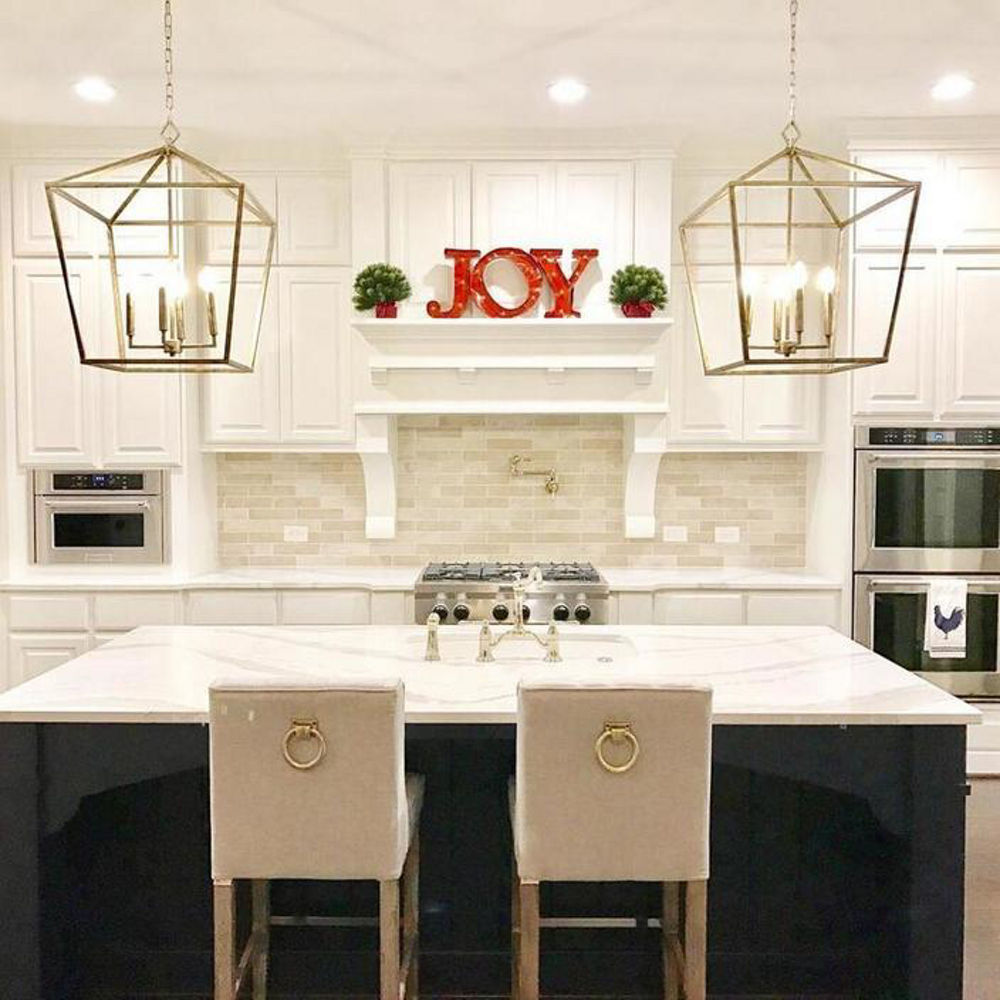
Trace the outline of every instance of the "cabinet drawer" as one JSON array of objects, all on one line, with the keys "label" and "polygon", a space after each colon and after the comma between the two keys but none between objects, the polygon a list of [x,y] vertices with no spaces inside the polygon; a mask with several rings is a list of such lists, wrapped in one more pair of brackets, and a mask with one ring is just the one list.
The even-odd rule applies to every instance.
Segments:
[{"label": "cabinet drawer", "polygon": [[211,591],[191,591],[187,596],[186,623],[197,625],[277,625],[277,594],[272,591]]},{"label": "cabinet drawer", "polygon": [[653,609],[654,599],[652,593],[641,593],[619,592],[617,596],[617,607],[618,611],[616,623],[622,625],[648,625],[653,623]]},{"label": "cabinet drawer", "polygon": [[409,625],[414,623],[415,610],[413,593],[405,591],[397,592],[374,592],[370,595],[371,599],[371,622],[381,624]]},{"label": "cabinet drawer", "polygon": [[86,594],[67,594],[33,593],[10,596],[8,606],[8,628],[13,631],[34,629],[50,631],[65,630],[84,630],[88,628],[88,599]]},{"label": "cabinet drawer", "polygon": [[718,625],[738,625],[744,622],[743,597],[741,593],[708,594],[696,593],[661,592],[655,595],[654,606],[654,624]]},{"label": "cabinet drawer", "polygon": [[89,637],[84,633],[51,633],[45,634],[21,633],[8,636],[8,684],[12,686],[25,682],[85,653],[90,647]]},{"label": "cabinet drawer", "polygon": [[303,624],[368,624],[371,620],[370,593],[362,590],[333,590],[329,591],[286,591],[282,593],[282,624],[292,625]]},{"label": "cabinet drawer", "polygon": [[173,593],[111,592],[94,595],[94,629],[99,630],[123,631],[144,625],[173,625],[179,622],[179,598]]},{"label": "cabinet drawer", "polygon": [[839,594],[835,592],[799,593],[777,591],[771,592],[748,593],[747,598],[747,614],[746,621],[748,625],[826,625],[834,627],[839,626]]}]

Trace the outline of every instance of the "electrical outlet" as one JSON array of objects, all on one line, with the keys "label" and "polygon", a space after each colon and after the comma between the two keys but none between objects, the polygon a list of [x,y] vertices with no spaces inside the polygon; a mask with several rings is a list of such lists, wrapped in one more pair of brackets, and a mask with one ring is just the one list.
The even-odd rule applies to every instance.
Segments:
[{"label": "electrical outlet", "polygon": [[736,544],[740,542],[741,532],[739,526],[717,526],[714,531],[714,538],[716,543],[721,544]]},{"label": "electrical outlet", "polygon": [[307,542],[309,537],[309,530],[307,525],[285,525],[283,533],[284,542],[297,543]]},{"label": "electrical outlet", "polygon": [[686,525],[664,525],[662,529],[662,539],[664,542],[685,543],[688,541],[688,530]]}]

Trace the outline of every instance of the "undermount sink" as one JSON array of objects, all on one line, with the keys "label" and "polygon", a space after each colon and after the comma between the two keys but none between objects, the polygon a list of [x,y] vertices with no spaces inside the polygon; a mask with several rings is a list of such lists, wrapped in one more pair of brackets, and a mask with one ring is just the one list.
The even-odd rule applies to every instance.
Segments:
[{"label": "undermount sink", "polygon": [[[621,664],[634,660],[638,654],[632,641],[624,636],[611,634],[590,635],[583,628],[570,626],[559,631],[559,645],[562,663],[574,664],[595,663]],[[440,663],[476,663],[479,647],[478,626],[443,626],[439,631]],[[527,638],[508,638],[492,648],[494,661],[500,663],[531,663],[544,661],[545,650],[542,645]],[[417,655],[422,657],[426,646],[426,635],[410,636],[409,643],[416,648]],[[494,639],[510,630],[502,626],[492,626]],[[529,629],[540,638],[545,637],[545,627]],[[555,663],[552,667],[556,668],[561,664]]]}]

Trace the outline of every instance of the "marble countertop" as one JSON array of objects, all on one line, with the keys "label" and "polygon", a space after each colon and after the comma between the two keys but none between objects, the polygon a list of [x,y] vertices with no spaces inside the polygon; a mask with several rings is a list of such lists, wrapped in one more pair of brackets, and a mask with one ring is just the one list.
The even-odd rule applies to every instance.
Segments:
[{"label": "marble countertop", "polygon": [[513,723],[516,718],[516,687],[521,677],[555,677],[577,681],[621,682],[631,680],[698,681],[714,686],[716,724],[845,725],[970,724],[980,722],[980,712],[829,628],[794,626],[568,626],[561,630],[564,663],[546,665],[536,644],[521,640],[499,646],[496,663],[475,664],[476,628],[455,626],[441,630],[441,663],[424,662],[425,630],[417,626],[239,627],[142,627],[0,695],[0,722],[49,722],[206,723],[208,689],[214,678],[401,677],[406,687],[406,718],[412,723]]},{"label": "marble countertop", "polygon": [[[378,591],[408,591],[414,588],[423,566],[363,567],[270,568],[254,567],[221,569],[209,573],[181,576],[167,569],[143,571],[128,567],[63,569],[52,567],[39,567],[1,582],[0,590],[14,591],[93,590],[297,589],[356,588]],[[599,567],[613,592],[648,592],[662,589],[801,590],[838,590],[842,584],[833,579],[801,571],[781,571],[738,568],[631,568]]]}]

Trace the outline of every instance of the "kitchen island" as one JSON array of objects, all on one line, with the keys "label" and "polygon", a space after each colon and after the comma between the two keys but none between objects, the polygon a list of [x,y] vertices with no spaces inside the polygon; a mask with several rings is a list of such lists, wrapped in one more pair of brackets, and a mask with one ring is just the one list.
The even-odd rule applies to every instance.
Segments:
[{"label": "kitchen island", "polygon": [[[562,664],[541,663],[535,645],[504,644],[494,664],[475,664],[475,630],[459,627],[441,629],[441,663],[423,662],[425,630],[415,627],[143,627],[0,696],[0,934],[0,996],[11,999],[208,995],[212,977],[207,811],[207,689],[222,676],[401,676],[406,686],[407,766],[428,776],[423,833],[423,992],[433,994],[503,993],[508,989],[509,841],[504,794],[513,765],[517,680],[540,675],[701,681],[714,687],[712,842],[709,935],[709,988],[716,995],[826,996],[961,1000],[965,789],[965,726],[979,721],[978,711],[824,627],[588,627],[564,629]],[[546,931],[542,986],[548,993],[656,993],[659,953],[654,918],[660,904],[652,887],[556,885],[544,900],[545,913],[561,918],[615,917],[612,927]],[[339,927],[275,932],[272,995],[372,991],[374,931]],[[373,914],[375,896],[365,884],[330,887],[288,883],[275,890],[275,913]]]}]

